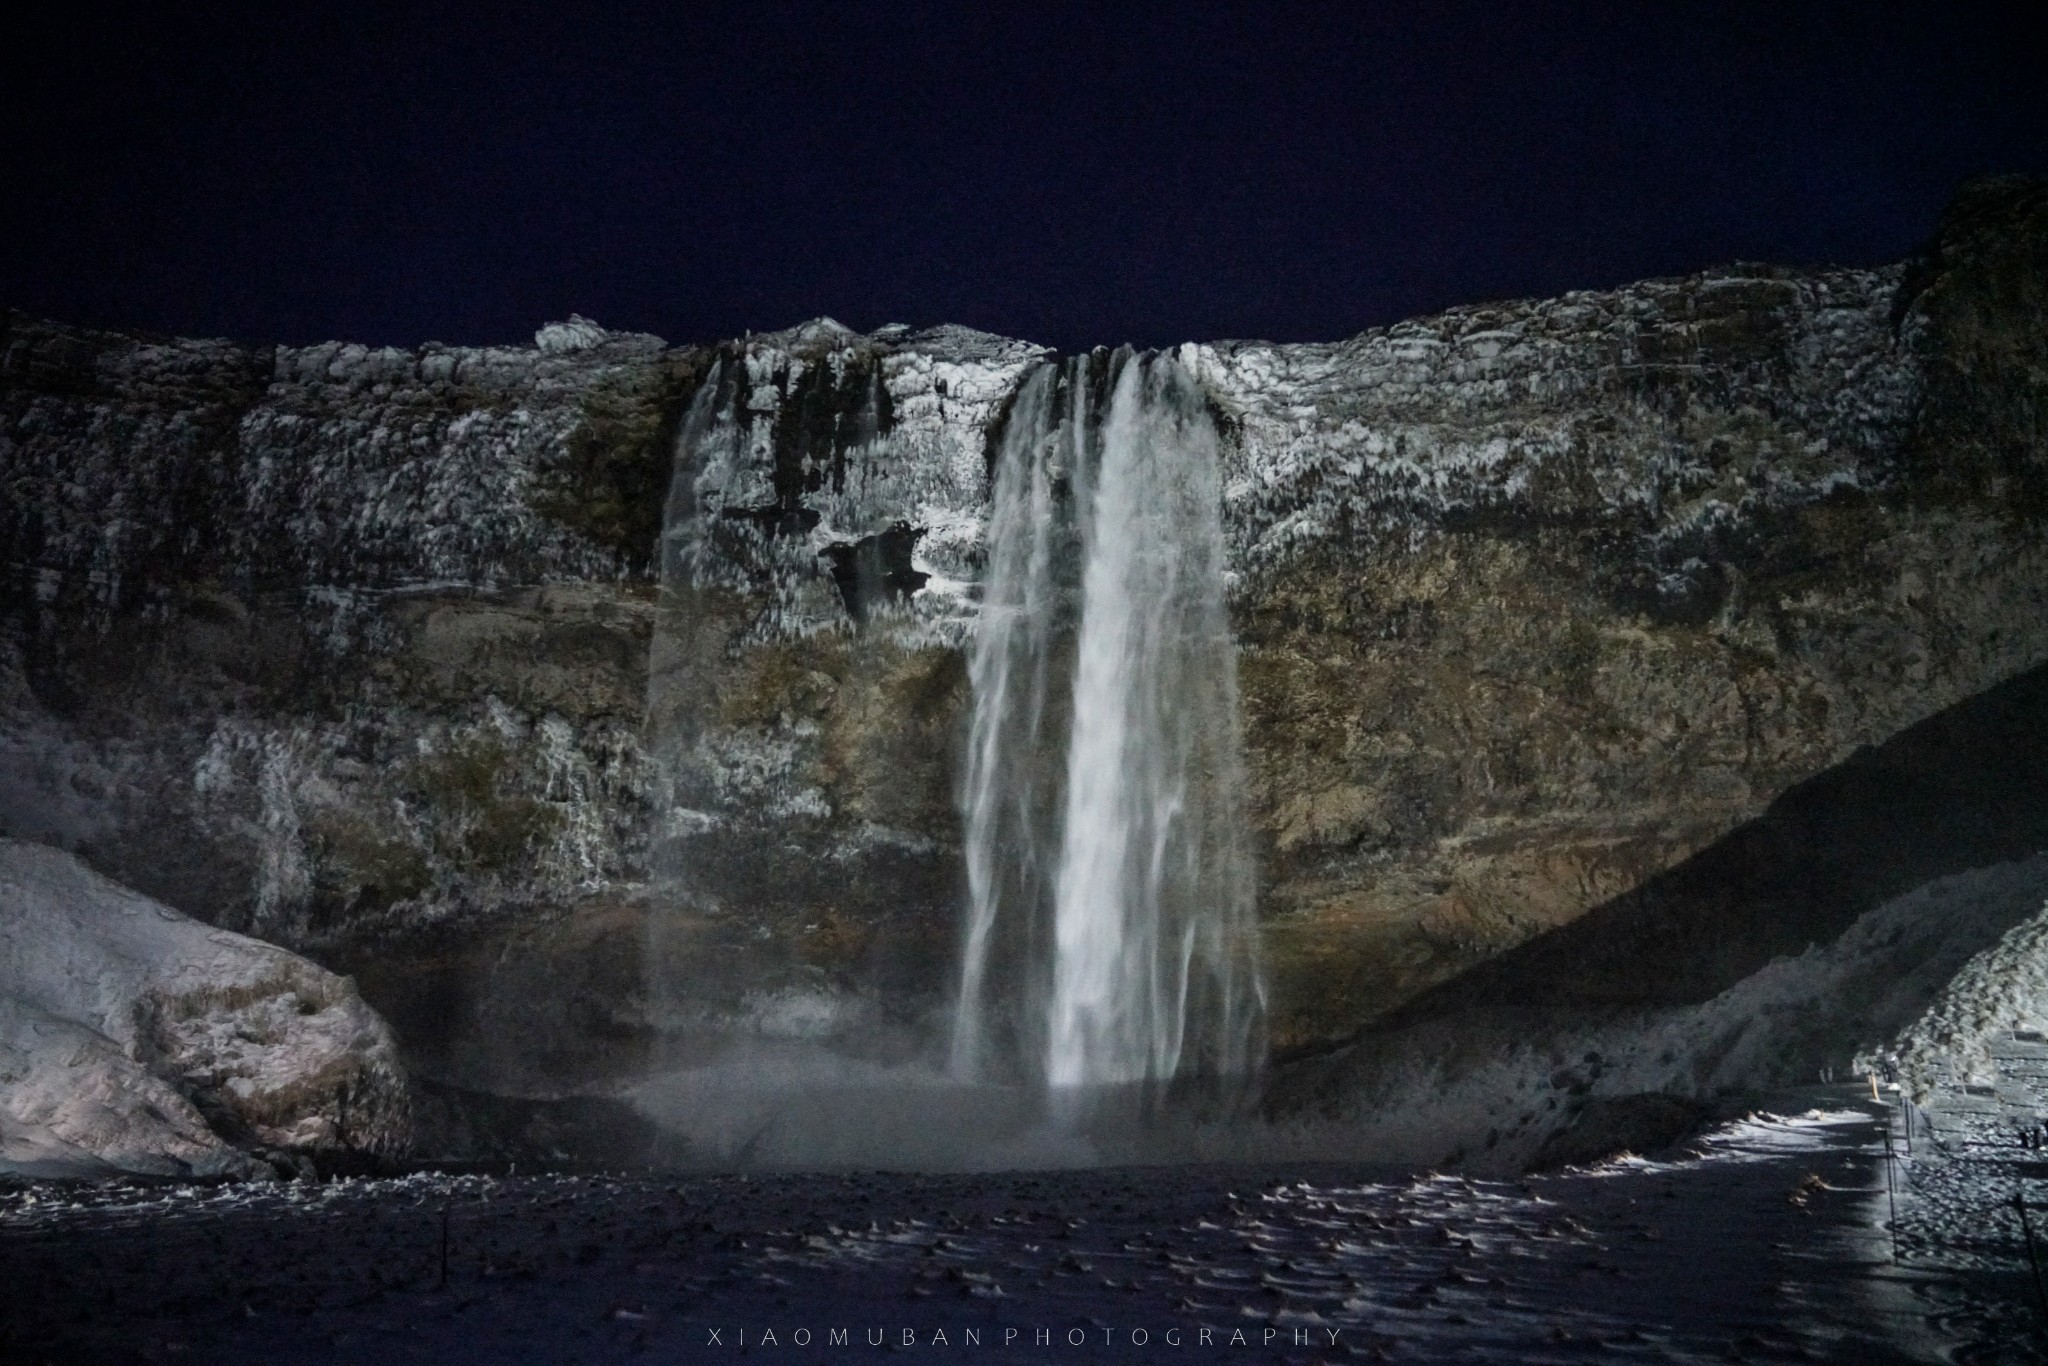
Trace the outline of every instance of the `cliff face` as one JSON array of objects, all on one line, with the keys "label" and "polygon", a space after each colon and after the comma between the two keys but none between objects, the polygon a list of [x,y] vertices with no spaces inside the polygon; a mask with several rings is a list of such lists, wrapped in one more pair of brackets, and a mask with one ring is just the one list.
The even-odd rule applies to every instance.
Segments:
[{"label": "cliff face", "polygon": [[1542,303],[1463,310],[1328,348],[1215,347],[1204,371],[1240,420],[1241,627],[1249,729],[1269,858],[1269,940],[1280,989],[1282,1043],[1323,1039],[1498,950],[1571,920],[1759,813],[1776,794],[1913,722],[2043,660],[2044,547],[2035,503],[2048,456],[2040,423],[2048,217],[2038,183],[1984,185],[1960,200],[1926,257],[1894,270],[1806,273],[1740,268]]},{"label": "cliff face", "polygon": [[[387,941],[410,972],[450,951],[443,927],[545,925],[628,868],[643,837],[636,764],[652,594],[645,581],[667,472],[671,415],[701,370],[701,357],[630,336],[573,349],[375,351],[353,346],[266,350],[89,333],[10,317],[3,342],[7,652],[0,799],[10,833],[75,847],[105,872],[202,918],[366,970]],[[448,1028],[411,1031],[428,1051],[461,1034],[460,1005]]]},{"label": "cliff face", "polygon": [[[98,868],[199,917],[278,941],[357,976],[426,1078],[475,1089],[547,1096],[631,1074],[654,1046],[758,1033],[821,1037],[870,1054],[906,1050],[949,991],[961,880],[955,789],[992,438],[1039,348],[958,329],[854,335],[826,322],[704,350],[572,323],[543,328],[533,348],[259,348],[87,332],[9,314],[0,337],[0,821],[5,833],[74,847]],[[1208,389],[1225,440],[1226,512],[1276,1045],[1305,1048],[1339,1038],[1449,976],[1635,888],[1861,747],[2048,659],[2043,391],[2048,190],[2009,180],[1967,191],[1921,259],[1875,272],[1736,267],[1602,293],[1463,309],[1328,345],[1192,344],[1178,353]]]}]

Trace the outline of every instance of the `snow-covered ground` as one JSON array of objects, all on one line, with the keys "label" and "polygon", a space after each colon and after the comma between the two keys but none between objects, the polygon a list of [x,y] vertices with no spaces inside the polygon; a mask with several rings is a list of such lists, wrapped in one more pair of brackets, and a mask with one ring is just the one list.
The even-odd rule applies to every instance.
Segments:
[{"label": "snow-covered ground", "polygon": [[[1894,1108],[1891,1130],[1893,1181],[1900,1258],[1926,1277],[1914,1290],[1937,1334],[1956,1324],[1968,1324],[1970,1338],[2004,1345],[2005,1353],[1958,1354],[1957,1360],[2048,1361],[2048,1281],[2036,1276],[2033,1258],[2043,1258],[2042,1274],[2048,1275],[2048,1165],[2039,1149],[2023,1146],[2022,1136],[2040,1134],[2042,1112],[2008,1118],[1989,1103],[1957,1111],[1922,1111],[1908,1102]],[[2027,1224],[2023,1226],[2016,1198],[2025,1201]],[[2036,1062],[2048,1054],[2036,1044]],[[2028,1225],[2034,1246],[2030,1257]]]},{"label": "snow-covered ground", "polygon": [[1333,1165],[1152,1167],[977,1175],[417,1176],[396,1180],[202,1187],[26,1188],[0,1194],[0,1278],[11,1288],[0,1348],[22,1361],[445,1362],[720,1360],[743,1354],[827,1360],[888,1348],[965,1359],[1094,1361],[1241,1353],[1244,1359],[1445,1361],[2034,1361],[2025,1306],[1989,1309],[1982,1277],[1909,1253],[1895,1262],[1885,1228],[1884,1113],[1840,1085],[1789,1099],[1790,1117],[1756,1115],[1710,1132],[1686,1154],[1503,1181]]}]

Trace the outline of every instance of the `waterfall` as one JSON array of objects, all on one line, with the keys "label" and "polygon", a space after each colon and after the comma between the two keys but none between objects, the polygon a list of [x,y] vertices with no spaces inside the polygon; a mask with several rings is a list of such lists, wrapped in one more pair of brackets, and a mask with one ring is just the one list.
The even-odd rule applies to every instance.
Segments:
[{"label": "waterfall", "polygon": [[950,1061],[960,1077],[1021,1076],[1063,1096],[1205,1076],[1226,1085],[1257,1067],[1264,1013],[1254,938],[1251,876],[1243,842],[1235,657],[1225,607],[1218,436],[1199,385],[1176,361],[1118,351],[1038,368],[1019,390],[997,454],[981,619],[969,667],[975,702],[963,789],[969,900]]}]

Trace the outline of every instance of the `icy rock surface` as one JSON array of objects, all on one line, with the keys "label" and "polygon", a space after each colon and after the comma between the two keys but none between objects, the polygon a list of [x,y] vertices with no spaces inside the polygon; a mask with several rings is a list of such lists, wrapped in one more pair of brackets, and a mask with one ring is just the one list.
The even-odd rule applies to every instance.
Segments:
[{"label": "icy rock surface", "polygon": [[63,851],[15,840],[0,840],[0,1055],[6,1058],[1,1102],[7,1163],[39,1168],[72,1162],[157,1174],[245,1172],[251,1164],[227,1142],[284,1150],[354,1149],[389,1153],[403,1150],[409,1125],[406,1086],[391,1033],[348,982],[284,950],[201,923],[102,877]]},{"label": "icy rock surface", "polygon": [[[853,330],[827,319],[700,348],[568,321],[523,346],[274,347],[96,331],[0,314],[0,831],[91,849],[97,866],[175,907],[346,966],[436,1081],[534,1095],[634,1074],[662,1023],[641,990],[647,906],[689,906],[675,943],[693,1017],[756,1030],[753,1001],[815,995],[846,1003],[844,1036],[931,1016],[954,978],[963,864],[957,796],[968,692],[963,664],[987,577],[989,460],[1043,347],[959,328]],[[1735,266],[1559,298],[1479,304],[1320,345],[1229,341],[1183,347],[1221,436],[1228,604],[1239,653],[1248,815],[1277,1048],[1322,1049],[1484,961],[1555,932],[1722,839],[1785,792],[1922,719],[2048,662],[2048,483],[2036,379],[2048,347],[2048,188],[2034,181],[1984,186],[1958,199],[1924,259],[1876,271]]]},{"label": "icy rock surface", "polygon": [[607,341],[612,334],[591,319],[572,313],[568,321],[547,323],[535,332],[535,345],[541,352],[551,354],[588,349]]},{"label": "icy rock surface", "polygon": [[1894,1049],[1899,1077],[1916,1103],[1926,1104],[1939,1088],[1995,1087],[2000,1078],[1993,1051],[2015,1034],[2037,1041],[2048,1031],[2048,905],[2037,914],[2006,932],[1997,942],[1971,958],[1916,1021],[1900,1034]]},{"label": "icy rock surface", "polygon": [[[2036,1243],[2048,1198],[2048,1164],[2040,1161],[2048,1138],[2048,919],[2044,906],[1969,959],[1887,1047],[1869,1049],[1855,1061],[1859,1072],[1885,1079],[1883,1090],[1892,1104],[1890,1148],[1897,1166],[1897,1243],[1920,1265],[1969,1270],[1983,1278],[1977,1294],[1960,1308],[1999,1325],[2007,1342],[2039,1340],[2032,1330],[2039,1282]],[[2019,1201],[2032,1213],[2023,1221]]]},{"label": "icy rock surface", "polygon": [[256,1164],[216,1135],[190,1101],[100,1032],[11,998],[0,996],[0,1171],[33,1177],[71,1177],[137,1173],[162,1176],[238,1176],[251,1174]]},{"label": "icy rock surface", "polygon": [[[1241,430],[1225,496],[1235,558],[1245,574],[1277,566],[1308,546],[1425,533],[1458,516],[1570,516],[1591,511],[1641,527],[1640,553],[1664,575],[1660,590],[1674,595],[1707,566],[1700,553],[1720,532],[1780,507],[1886,483],[1883,456],[1910,415],[1919,385],[1911,356],[1896,343],[1890,312],[1901,268],[1797,273],[1763,267],[1735,267],[1605,291],[1459,308],[1326,344],[1217,343],[1181,349]],[[1670,389],[1685,389],[1762,432],[1764,438],[1731,464],[1739,422],[1720,432],[1689,431]]]},{"label": "icy rock surface", "polygon": [[[973,618],[970,588],[980,576],[988,507],[988,432],[1045,348],[953,325],[926,329],[886,328],[866,337],[824,317],[779,332],[758,334],[728,346],[680,431],[665,527],[665,571],[672,584],[746,594],[762,602],[747,632],[753,644],[842,631],[867,620],[912,645],[935,639],[958,644]],[[889,582],[862,583],[861,551],[895,529],[905,540]]]},{"label": "icy rock surface", "polygon": [[228,586],[351,593],[404,586],[615,578],[649,550],[582,520],[548,515],[590,474],[579,458],[600,442],[613,462],[659,435],[639,411],[689,372],[693,351],[669,351],[656,336],[609,332],[583,319],[542,329],[549,346],[379,348],[340,342],[278,348],[91,332],[7,315],[0,364],[10,400],[0,441],[0,477],[18,503],[0,513],[0,529],[27,536],[26,586],[37,602],[102,620],[161,595],[181,575],[198,571]]}]

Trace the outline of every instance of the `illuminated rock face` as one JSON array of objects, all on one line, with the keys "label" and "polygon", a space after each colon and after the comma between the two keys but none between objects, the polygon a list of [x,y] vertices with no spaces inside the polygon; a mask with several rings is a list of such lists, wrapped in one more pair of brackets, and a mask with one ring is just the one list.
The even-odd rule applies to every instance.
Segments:
[{"label": "illuminated rock face", "polygon": [[[659,1046],[789,1030],[881,1060],[945,1038],[968,892],[960,794],[971,709],[968,658],[986,573],[991,462],[1041,348],[958,328],[856,334],[827,320],[714,348],[679,348],[572,319],[525,348],[260,348],[89,332],[9,315],[0,338],[0,821],[192,914],[282,943],[356,976],[429,1082],[539,1099],[636,1076]],[[2043,188],[1998,181],[1960,198],[1924,259],[1880,270],[1725,269],[1595,293],[1465,308],[1324,345],[1193,344],[1171,353],[1200,386],[1218,434],[1228,614],[1238,648],[1247,822],[1276,1049],[1321,1047],[1428,989],[1640,886],[1858,750],[2048,659],[2048,470],[2034,379],[2045,353]]]},{"label": "illuminated rock face", "polygon": [[107,1168],[157,1174],[241,1174],[253,1169],[240,1147],[305,1154],[343,1152],[396,1156],[410,1146],[410,1116],[406,1082],[391,1033],[348,982],[280,948],[206,925],[92,872],[71,855],[42,845],[0,840],[0,905],[7,923],[0,945],[0,1093],[6,1148],[0,1162],[34,1171],[86,1173]]}]

